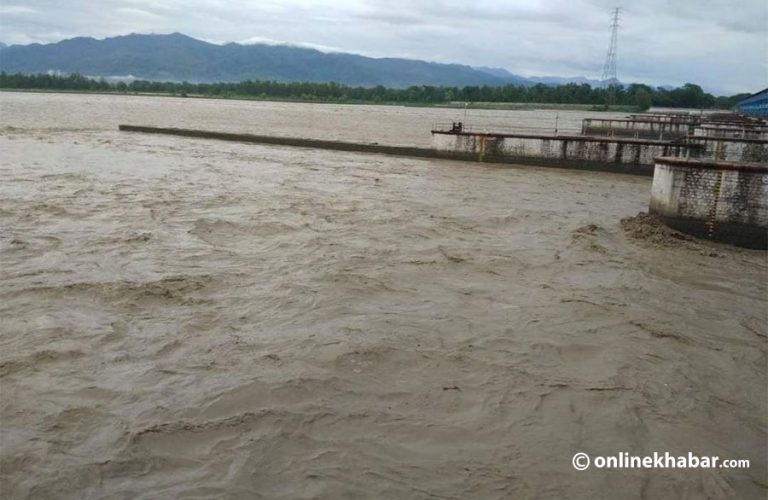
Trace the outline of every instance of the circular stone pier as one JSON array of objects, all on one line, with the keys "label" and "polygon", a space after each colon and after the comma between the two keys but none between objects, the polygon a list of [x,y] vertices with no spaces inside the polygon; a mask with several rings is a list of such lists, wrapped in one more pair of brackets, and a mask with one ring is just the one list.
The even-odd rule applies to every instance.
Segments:
[{"label": "circular stone pier", "polygon": [[704,160],[674,157],[656,157],[650,205],[650,212],[675,229],[698,236],[745,247],[764,249],[768,247],[768,164],[762,163]]}]

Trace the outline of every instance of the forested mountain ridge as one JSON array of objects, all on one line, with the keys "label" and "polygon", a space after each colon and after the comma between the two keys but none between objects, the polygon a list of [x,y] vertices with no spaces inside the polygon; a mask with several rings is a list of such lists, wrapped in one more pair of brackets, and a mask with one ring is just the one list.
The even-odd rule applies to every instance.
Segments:
[{"label": "forested mountain ridge", "polygon": [[83,37],[74,38],[51,44],[14,45],[0,49],[0,70],[10,73],[20,72],[29,74],[48,72],[75,73],[99,77],[132,76],[141,79],[160,81],[212,82],[254,80],[336,82],[349,85],[373,86],[377,85],[399,88],[415,85],[498,85],[527,83],[526,79],[509,74],[501,76],[460,64],[444,64],[397,58],[375,58],[343,53],[327,53],[312,49],[285,45],[250,44],[246,45],[234,43],[219,45],[203,41],[178,33],[166,35],[149,35],[133,34],[100,40]]}]

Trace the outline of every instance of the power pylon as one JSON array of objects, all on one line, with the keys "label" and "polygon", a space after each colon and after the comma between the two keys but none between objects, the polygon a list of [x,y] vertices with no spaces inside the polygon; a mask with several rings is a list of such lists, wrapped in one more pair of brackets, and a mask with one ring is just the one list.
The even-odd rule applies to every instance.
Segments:
[{"label": "power pylon", "polygon": [[618,35],[620,8],[614,8],[612,15],[612,29],[609,47],[603,69],[601,80],[602,85],[604,88],[608,88],[619,83],[617,76],[617,61],[618,39]]}]

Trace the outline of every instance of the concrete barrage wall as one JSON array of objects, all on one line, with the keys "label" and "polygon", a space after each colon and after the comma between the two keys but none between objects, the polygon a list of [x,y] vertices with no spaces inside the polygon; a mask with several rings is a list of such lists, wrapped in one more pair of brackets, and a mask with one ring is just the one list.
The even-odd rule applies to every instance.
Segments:
[{"label": "concrete barrage wall", "polygon": [[700,123],[703,115],[699,114],[681,113],[642,113],[638,114],[631,114],[627,117],[631,120],[640,121],[666,122],[671,123],[684,123],[690,125],[696,125]]},{"label": "concrete barrage wall", "polygon": [[[424,158],[469,161],[484,161],[497,163],[518,164],[523,163],[568,168],[626,173],[638,175],[652,175],[653,167],[647,165],[637,166],[620,164],[609,164],[597,162],[573,161],[555,159],[544,157],[532,157],[528,158],[494,153],[481,145],[479,153],[477,147],[456,147],[455,138],[447,137],[456,134],[448,132],[433,132],[436,144],[441,147],[424,148],[407,146],[392,146],[373,143],[354,143],[339,141],[273,136],[189,129],[169,128],[120,124],[118,129],[125,132],[159,134],[195,138],[283,146],[326,149],[331,150]],[[486,141],[485,145],[490,146],[493,141]],[[470,134],[478,136],[486,134]]]},{"label": "concrete barrage wall", "polygon": [[768,244],[768,165],[755,163],[699,160],[668,157],[656,158],[649,211],[656,215],[669,225],[683,232],[751,248],[766,248]]},{"label": "concrete barrage wall", "polygon": [[740,115],[733,113],[715,113],[706,115],[675,115],[641,114],[630,115],[627,119],[605,119],[587,118],[582,121],[582,135],[601,135],[627,137],[648,138],[663,140],[679,139],[690,135],[729,138],[768,139],[768,123],[758,118]]},{"label": "concrete barrage wall", "polygon": [[714,125],[704,125],[698,126],[693,129],[693,136],[700,137],[717,137],[724,138],[768,140],[768,127],[756,126],[732,125],[726,125],[716,124]]},{"label": "concrete barrage wall", "polygon": [[458,152],[475,156],[478,161],[491,161],[502,158],[535,164],[590,167],[594,169],[622,172],[652,174],[655,156],[689,156],[692,150],[696,154],[700,146],[689,147],[685,145],[659,141],[611,138],[606,137],[562,136],[545,136],[521,134],[491,134],[443,131],[432,131],[433,146],[436,150]]},{"label": "concrete barrage wall", "polygon": [[698,156],[717,160],[768,163],[768,140],[713,137],[692,136],[688,138],[687,142],[692,145],[697,145],[701,148]]},{"label": "concrete barrage wall", "polygon": [[599,119],[587,118],[582,121],[582,135],[589,135],[629,137],[657,139],[672,139],[684,137],[692,133],[693,125],[690,121],[678,120],[622,119]]}]

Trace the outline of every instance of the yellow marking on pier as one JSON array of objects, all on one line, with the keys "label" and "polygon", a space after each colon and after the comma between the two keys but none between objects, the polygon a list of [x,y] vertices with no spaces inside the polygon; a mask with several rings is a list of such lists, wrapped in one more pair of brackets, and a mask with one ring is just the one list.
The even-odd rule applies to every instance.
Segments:
[{"label": "yellow marking on pier", "polygon": [[718,207],[721,191],[724,172],[721,170],[717,172],[717,176],[713,190],[714,197],[711,204],[706,225],[709,238],[713,237],[716,226],[716,220]]}]

